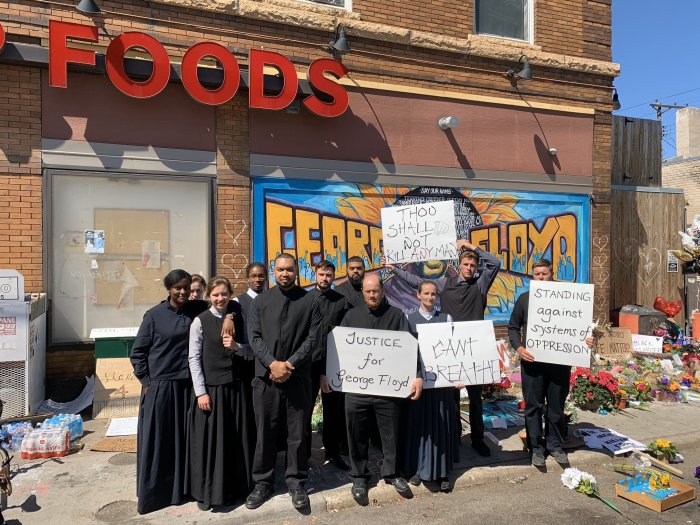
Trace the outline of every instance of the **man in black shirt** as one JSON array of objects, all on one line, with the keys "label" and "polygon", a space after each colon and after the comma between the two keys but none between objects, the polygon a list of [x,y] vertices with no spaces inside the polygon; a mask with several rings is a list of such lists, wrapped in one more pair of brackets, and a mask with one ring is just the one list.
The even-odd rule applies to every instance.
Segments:
[{"label": "man in black shirt", "polygon": [[365,273],[365,267],[364,260],[358,256],[353,256],[347,259],[347,264],[346,271],[347,281],[336,287],[336,291],[344,295],[351,307],[364,305],[364,299],[362,293],[362,284]]},{"label": "man in black shirt", "polygon": [[[492,254],[481,249],[465,240],[457,240],[457,248],[462,250],[459,257],[458,277],[444,277],[430,281],[436,283],[440,297],[441,311],[450,315],[455,322],[484,320],[488,292],[500,269],[500,260]],[[470,433],[472,446],[479,455],[487,457],[492,453],[484,441],[483,404],[482,397],[483,385],[468,385],[467,390],[469,397],[469,411]],[[407,272],[392,265],[386,265],[402,280],[418,289],[423,279],[417,275]],[[481,261],[482,267],[478,268]]]},{"label": "man in black shirt", "polygon": [[[385,482],[392,484],[399,494],[405,497],[411,497],[412,493],[406,481],[398,475],[397,459],[401,409],[404,399],[392,397],[347,393],[345,399],[348,441],[353,478],[352,495],[357,502],[364,505],[368,504],[367,487],[370,473],[367,467],[368,458],[369,436],[372,421],[376,421],[381,438],[383,456],[381,475]],[[370,329],[406,331],[411,331],[408,322],[402,311],[390,305],[384,300],[382,282],[377,274],[364,276],[362,287],[365,304],[348,310],[340,326]],[[418,399],[422,393],[423,379],[417,376],[412,385],[411,399]]]},{"label": "man in black shirt", "polygon": [[282,253],[275,260],[274,274],[277,285],[254,298],[249,315],[249,341],[256,356],[255,371],[256,376],[253,381],[253,402],[256,422],[257,438],[252,474],[256,486],[246,500],[246,508],[258,508],[273,492],[278,436],[286,431],[287,442],[285,479],[295,508],[300,509],[309,506],[309,500],[303,486],[307,476],[307,463],[308,459],[306,426],[309,412],[312,408],[311,393],[311,355],[318,333],[322,318],[316,301],[296,284],[297,272],[296,260],[290,254]]},{"label": "man in black shirt", "polygon": [[[545,450],[554,458],[556,462],[562,465],[568,465],[568,457],[563,448],[567,432],[564,413],[565,403],[569,390],[571,367],[550,363],[536,362],[534,356],[526,348],[527,325],[529,302],[529,291],[523,293],[518,297],[511,315],[508,329],[511,346],[517,350],[521,360],[522,390],[526,405],[524,412],[528,445],[532,456],[531,461],[533,466],[542,467],[546,465]],[[540,259],[533,264],[533,281],[553,281],[553,264],[547,259]],[[545,412],[546,420],[544,440],[542,433],[542,413]],[[593,337],[588,337],[585,342],[590,348],[593,343]]]},{"label": "man in black shirt", "polygon": [[[326,460],[334,464],[342,470],[349,470],[348,466],[340,454],[347,454],[347,437],[345,429],[344,396],[343,392],[333,392],[325,380],[327,344],[328,334],[340,324],[346,312],[350,308],[344,296],[331,288],[335,277],[335,267],[329,260],[322,260],[315,267],[316,287],[308,294],[314,297],[320,308],[323,319],[317,340],[312,352],[311,376],[312,392],[312,408],[321,388],[322,392],[323,420],[323,429],[322,434]],[[308,449],[310,455],[311,449],[311,411],[308,423]]]}]

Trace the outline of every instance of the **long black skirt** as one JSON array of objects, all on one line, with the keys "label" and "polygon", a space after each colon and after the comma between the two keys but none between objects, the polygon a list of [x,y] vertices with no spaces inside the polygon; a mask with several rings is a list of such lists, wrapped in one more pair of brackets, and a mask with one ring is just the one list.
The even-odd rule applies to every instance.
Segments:
[{"label": "long black skirt", "polygon": [[229,505],[246,497],[252,489],[252,464],[255,448],[255,428],[250,391],[240,380],[225,385],[207,386],[212,408],[211,412],[203,412],[194,401],[191,418],[190,450],[191,496],[208,506],[219,505]]},{"label": "long black skirt", "polygon": [[408,401],[407,433],[408,437],[404,452],[404,469],[408,476],[418,475],[423,481],[435,481],[447,477],[454,463],[459,461],[459,452],[461,432],[461,425],[457,411],[455,392],[453,388],[424,389],[421,397],[415,401]]},{"label": "long black skirt", "polygon": [[143,514],[155,511],[171,505],[181,503],[189,492],[189,460],[188,453],[189,419],[192,403],[192,380],[187,380],[153,381],[144,394],[142,389],[138,423],[137,448],[137,481],[138,513]]}]

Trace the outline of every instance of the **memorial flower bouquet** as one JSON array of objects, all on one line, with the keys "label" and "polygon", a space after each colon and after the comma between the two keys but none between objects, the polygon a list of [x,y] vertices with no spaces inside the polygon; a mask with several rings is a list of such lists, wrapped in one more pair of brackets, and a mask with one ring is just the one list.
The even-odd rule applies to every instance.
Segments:
[{"label": "memorial flower bouquet", "polygon": [[631,396],[637,401],[643,402],[647,402],[652,399],[651,394],[651,386],[648,381],[643,379],[640,379],[633,381],[632,386],[629,391]]},{"label": "memorial flower bouquet", "polygon": [[662,439],[657,439],[648,445],[649,450],[658,458],[662,460],[669,461],[679,452],[672,442]]},{"label": "memorial flower bouquet", "polygon": [[619,395],[619,383],[611,373],[604,371],[600,371],[594,374],[588,369],[578,367],[572,374],[570,382],[571,386],[571,396],[574,401],[580,408],[594,411],[605,410],[612,410],[616,406]]},{"label": "memorial flower bouquet", "polygon": [[561,476],[561,480],[564,485],[571,490],[584,494],[590,497],[595,497],[604,503],[609,507],[633,523],[635,522],[622,513],[618,508],[601,496],[595,477],[588,473],[575,468],[566,468]]},{"label": "memorial flower bouquet", "polygon": [[643,475],[648,481],[650,490],[663,490],[669,488],[670,484],[670,475],[651,468],[651,463],[647,458],[635,456],[633,458],[633,464],[625,463],[615,463],[603,466],[607,469],[631,475],[638,473]]}]

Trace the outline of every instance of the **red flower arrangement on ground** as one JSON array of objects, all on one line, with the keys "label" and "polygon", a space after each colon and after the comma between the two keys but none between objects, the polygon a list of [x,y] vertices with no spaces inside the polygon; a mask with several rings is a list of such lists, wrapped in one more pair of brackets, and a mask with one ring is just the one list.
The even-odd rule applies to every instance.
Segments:
[{"label": "red flower arrangement on ground", "polygon": [[612,410],[615,406],[618,400],[619,395],[619,383],[611,373],[604,371],[600,371],[594,374],[588,369],[577,367],[570,377],[571,391],[571,395],[574,401],[579,407],[596,411],[601,409]]}]

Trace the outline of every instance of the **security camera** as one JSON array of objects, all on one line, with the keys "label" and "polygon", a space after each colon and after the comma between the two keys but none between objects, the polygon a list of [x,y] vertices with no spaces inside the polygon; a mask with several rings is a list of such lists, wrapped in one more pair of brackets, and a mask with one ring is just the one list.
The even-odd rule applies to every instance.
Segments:
[{"label": "security camera", "polygon": [[553,148],[549,148],[549,154],[552,156],[556,156],[557,154],[557,149],[552,147]]}]

